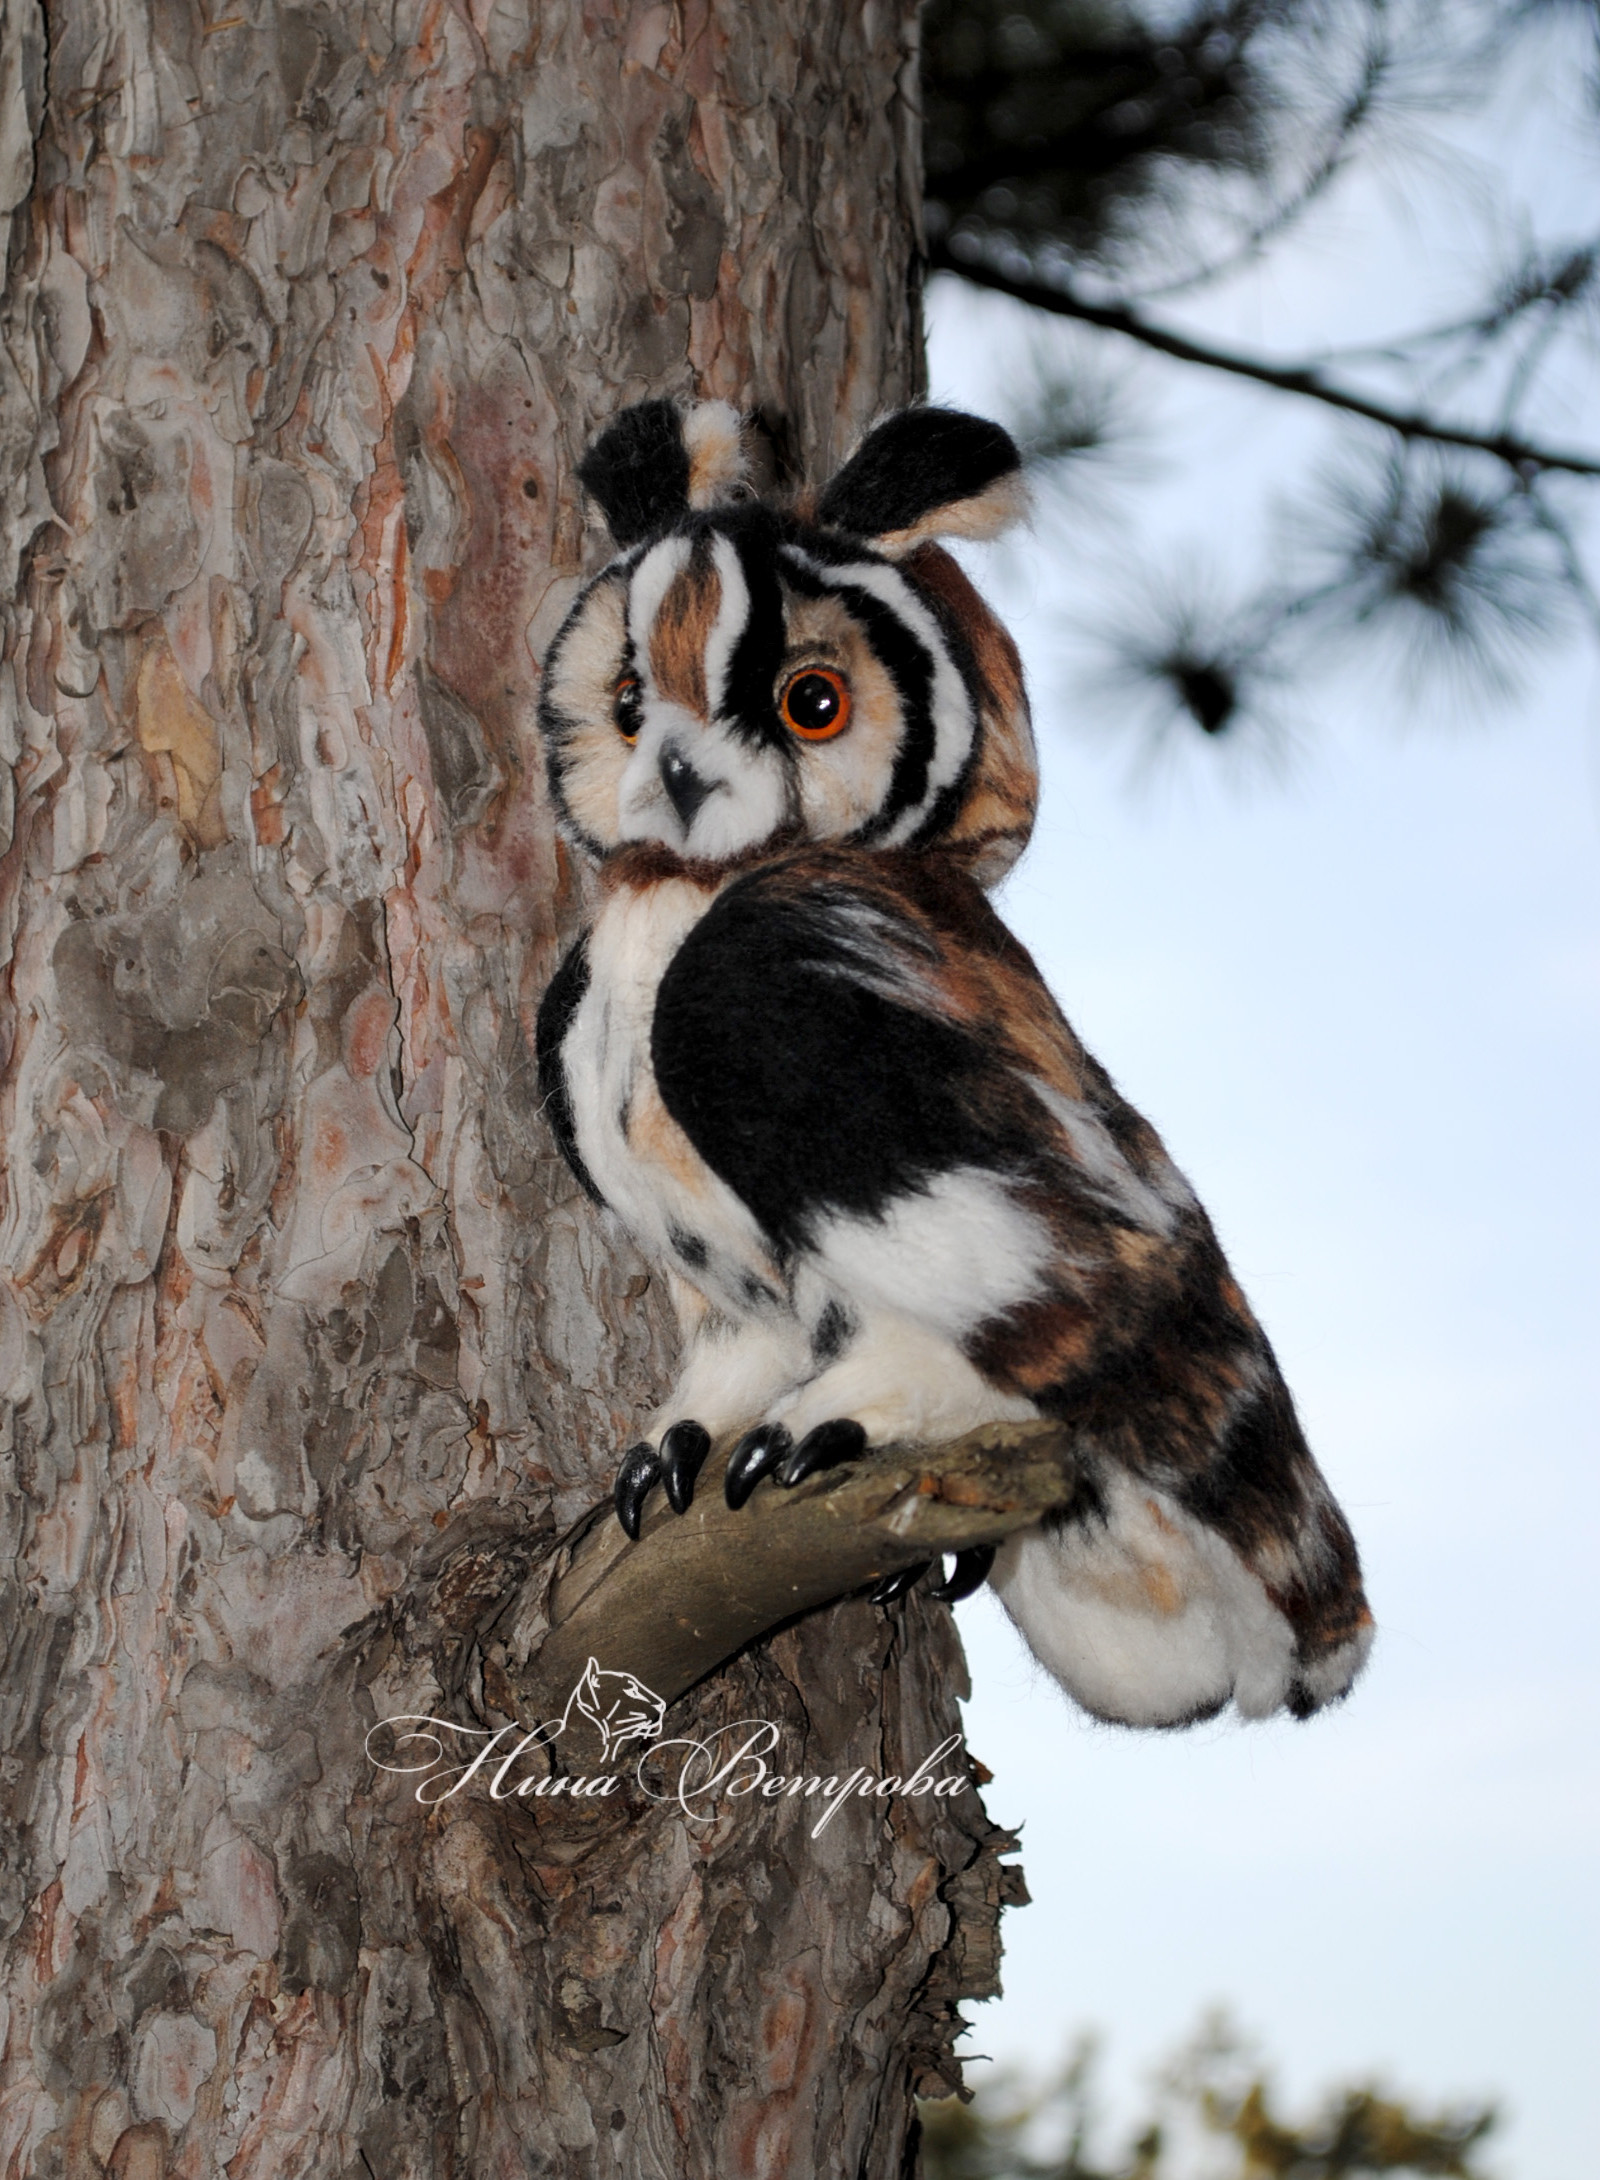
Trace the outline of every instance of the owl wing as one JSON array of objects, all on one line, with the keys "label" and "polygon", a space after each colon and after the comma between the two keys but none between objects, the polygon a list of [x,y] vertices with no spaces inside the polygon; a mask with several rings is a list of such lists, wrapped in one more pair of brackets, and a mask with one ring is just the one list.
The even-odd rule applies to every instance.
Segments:
[{"label": "owl wing", "polygon": [[[1246,1622],[1263,1600],[1271,1625],[1229,1641],[1261,1655],[1253,1698],[1249,1657],[1150,1697],[1151,1723],[1216,1708],[1212,1680],[1246,1709],[1310,1711],[1349,1686],[1370,1628],[1352,1536],[1311,1456],[1271,1349],[1229,1271],[1208,1218],[1156,1137],[1073,1036],[1033,964],[967,876],[937,855],[859,854],[818,848],[758,868],[728,886],[685,941],[661,982],[652,1032],[652,1062],[663,1101],[703,1159],[750,1209],[782,1260],[880,1265],[885,1236],[907,1236],[906,1307],[978,1298],[946,1321],[981,1377],[1072,1427],[1085,1483],[1057,1522],[1051,1569],[1022,1554],[1012,1586],[1140,1591],[1131,1621],[1110,1600],[1100,1622],[1064,1637],[1070,1648],[1126,1649],[1128,1625],[1153,1619]],[[1119,1658],[1074,1680],[1009,1596],[1035,1648],[1091,1709],[1134,1716]],[[941,1211],[976,1205],[983,1213],[964,1228]],[[1247,1585],[1235,1612],[1220,1595],[1237,1576]]]}]

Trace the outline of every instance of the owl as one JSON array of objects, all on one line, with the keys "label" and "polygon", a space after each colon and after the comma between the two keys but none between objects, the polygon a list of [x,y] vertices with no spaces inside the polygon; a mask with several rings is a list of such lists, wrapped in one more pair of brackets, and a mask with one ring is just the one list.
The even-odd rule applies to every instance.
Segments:
[{"label": "owl", "polygon": [[[1037,1658],[1080,1705],[1104,1720],[1167,1727],[1218,1713],[1307,1715],[1349,1690],[1372,1637],[1352,1536],[1309,1452],[1280,1370],[1191,1187],[1077,1037],[986,894],[1027,844],[1038,783],[1022,675],[1011,639],[938,539],[997,536],[1026,506],[1017,449],[997,425],[936,407],[909,408],[879,424],[819,494],[783,505],[752,492],[732,411],[652,400],[621,412],[579,466],[619,550],[578,597],[545,658],[539,724],[560,821],[598,861],[600,909],[545,994],[537,1027],[540,1095],[570,1170],[669,1281],[684,1340],[676,1387],[616,1476],[616,1512],[631,1537],[654,1489],[682,1514],[713,1442],[734,1440],[723,1484],[730,1507],[896,1441],[937,1444],[988,1422],[1049,1417],[1069,1432],[1078,1478],[1069,1501],[998,1549],[963,1554],[935,1594],[961,1596],[987,1577]],[[925,1569],[880,1584],[883,1603]]]}]

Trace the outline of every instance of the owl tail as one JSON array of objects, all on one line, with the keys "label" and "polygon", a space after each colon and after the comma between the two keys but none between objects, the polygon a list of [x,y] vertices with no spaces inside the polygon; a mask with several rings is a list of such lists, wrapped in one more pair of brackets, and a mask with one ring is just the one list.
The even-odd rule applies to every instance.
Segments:
[{"label": "owl tail", "polygon": [[1123,1473],[1105,1477],[1090,1514],[1016,1533],[1000,1550],[990,1580],[1034,1654],[1081,1706],[1102,1720],[1146,1727],[1184,1726],[1215,1715],[1231,1701],[1245,1717],[1264,1718],[1282,1709],[1304,1718],[1347,1693],[1365,1661],[1374,1630],[1364,1599],[1335,1552],[1321,1573],[1299,1564],[1285,1583],[1251,1567],[1226,1539],[1165,1493]]}]

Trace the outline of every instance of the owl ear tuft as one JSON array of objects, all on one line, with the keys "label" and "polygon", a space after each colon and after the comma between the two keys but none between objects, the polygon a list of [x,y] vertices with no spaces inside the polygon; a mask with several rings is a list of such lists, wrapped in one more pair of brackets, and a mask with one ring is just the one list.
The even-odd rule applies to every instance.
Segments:
[{"label": "owl ear tuft", "polygon": [[724,401],[708,401],[691,408],[684,420],[684,437],[689,459],[688,501],[691,507],[698,510],[715,507],[740,496],[748,481],[748,466],[741,439],[741,423],[737,412]]},{"label": "owl ear tuft", "polygon": [[658,399],[637,403],[619,412],[592,443],[578,466],[579,479],[603,511],[616,543],[624,549],[655,533],[670,529],[688,508],[689,462],[681,413],[673,401]]},{"label": "owl ear tuft", "polygon": [[872,430],[820,496],[818,520],[865,538],[878,550],[895,559],[938,537],[994,538],[1027,515],[1028,499],[1020,455],[1010,436],[995,423],[936,406],[903,409]]},{"label": "owl ear tuft", "polygon": [[710,508],[736,495],[746,478],[738,415],[723,401],[700,403],[686,412],[670,399],[639,402],[621,411],[596,438],[577,467],[580,480],[602,509],[617,545],[623,549],[671,529],[692,509]]}]

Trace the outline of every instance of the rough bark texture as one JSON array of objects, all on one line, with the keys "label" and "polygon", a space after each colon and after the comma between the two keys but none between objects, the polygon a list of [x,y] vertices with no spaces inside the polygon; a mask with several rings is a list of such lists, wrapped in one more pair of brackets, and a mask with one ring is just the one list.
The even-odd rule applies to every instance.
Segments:
[{"label": "rough bark texture", "polygon": [[[364,1753],[369,1725],[401,1711],[495,1720],[495,1663],[477,1632],[484,1604],[592,1503],[671,1358],[664,1313],[639,1264],[600,1230],[555,1159],[532,1088],[530,1017],[584,885],[554,840],[529,731],[539,654],[599,541],[586,531],[572,466],[595,425],[625,399],[693,388],[762,411],[781,459],[823,472],[876,410],[917,386],[910,2],[419,0],[291,7],[266,0],[52,0],[0,0],[0,231],[10,224],[0,347],[0,940],[4,1190],[0,1228],[0,1445],[7,1465],[0,1796],[0,2174],[153,2176],[896,2174],[907,2168],[910,2088],[947,2085],[954,1999],[992,1979],[1002,1875],[977,1797],[848,1805],[818,1841],[794,1803],[742,1809],[704,1830],[642,1799],[419,1805]],[[755,1715],[781,1723],[796,1769],[904,1771],[954,1727],[964,1668],[946,1613],[853,1603],[806,1620],[746,1654],[674,1709],[675,1734]]]}]

